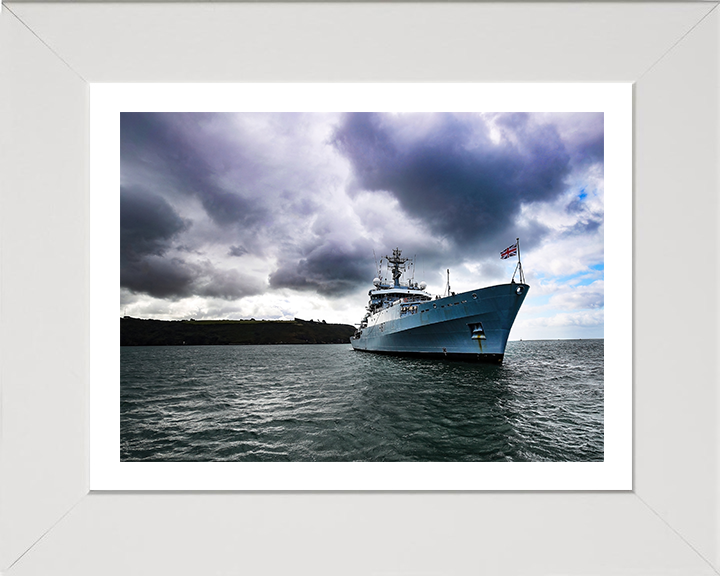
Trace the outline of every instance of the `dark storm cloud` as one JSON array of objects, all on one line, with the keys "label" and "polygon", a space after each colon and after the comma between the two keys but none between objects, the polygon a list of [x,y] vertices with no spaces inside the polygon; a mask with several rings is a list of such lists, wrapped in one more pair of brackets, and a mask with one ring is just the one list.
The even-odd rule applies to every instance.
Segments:
[{"label": "dark storm cloud", "polygon": [[229,247],[228,255],[231,256],[236,257],[240,257],[248,253],[247,249],[241,246],[237,246],[233,245]]},{"label": "dark storm cloud", "polygon": [[[503,136],[499,143],[492,141],[488,120],[463,114],[437,114],[429,130],[417,131],[414,123],[426,121],[427,115],[390,116],[370,113],[346,114],[336,131],[333,143],[350,161],[360,188],[375,191],[388,191],[397,198],[405,212],[427,224],[433,232],[453,241],[455,245],[483,257],[521,232],[513,224],[523,204],[554,199],[564,191],[564,184],[571,171],[573,155],[598,154],[597,142],[593,140],[585,148],[580,141],[573,152],[568,151],[555,125],[539,123],[528,114],[503,114],[494,116],[495,127]],[[533,245],[543,236],[542,226],[523,232],[541,235],[524,238],[526,245]]]},{"label": "dark storm cloud", "polygon": [[189,220],[181,218],[167,201],[158,195],[136,189],[121,188],[121,286],[134,293],[142,293],[161,298],[180,298],[190,296],[194,294],[224,298],[236,298],[258,291],[235,270],[219,270],[208,262],[192,263],[178,257],[168,257],[167,253],[173,249],[180,252],[188,252],[187,245],[172,245],[192,225]]},{"label": "dark storm cloud", "polygon": [[148,255],[141,258],[127,262],[121,266],[121,287],[125,288],[134,293],[141,293],[160,298],[179,298],[192,295],[192,288],[198,272],[179,258],[166,259],[153,255]]},{"label": "dark storm cloud", "polygon": [[180,217],[169,203],[163,198],[155,194],[137,189],[121,188],[120,205],[121,245],[121,264],[139,260],[146,255],[162,256],[170,246],[171,240],[180,233],[189,228],[191,223],[187,220]]},{"label": "dark storm cloud", "polygon": [[270,275],[270,285],[274,288],[287,288],[314,291],[327,296],[340,296],[357,290],[358,285],[365,286],[374,274],[374,266],[371,258],[372,248],[365,242],[358,242],[354,246],[345,248],[330,244],[326,244],[312,250],[299,260],[291,259],[281,264],[275,272]]},{"label": "dark storm cloud", "polygon": [[179,258],[169,259],[164,258],[167,251],[172,248],[172,241],[181,233],[189,228],[190,222],[181,218],[167,201],[158,195],[137,189],[121,188],[120,204],[121,246],[121,286],[135,293],[145,293],[162,298],[188,295],[195,274]]},{"label": "dark storm cloud", "polygon": [[575,236],[595,233],[598,231],[603,222],[601,218],[590,218],[578,221],[569,229],[564,232],[563,236]]},{"label": "dark storm cloud", "polygon": [[154,297],[173,300],[195,295],[200,296],[221,298],[231,300],[258,293],[261,288],[244,277],[236,270],[220,270],[207,261],[199,263],[188,262],[180,258],[165,258],[152,255],[148,255],[142,258],[125,264],[121,270],[121,286],[136,294],[146,294]]},{"label": "dark storm cloud", "polygon": [[[189,194],[198,198],[206,212],[216,224],[223,226],[235,224],[250,226],[257,223],[264,216],[263,212],[242,188],[243,172],[249,179],[254,175],[255,169],[226,138],[223,132],[215,129],[217,115],[189,113],[121,113],[121,154],[124,175],[128,178],[143,178],[161,185],[171,193]],[[223,175],[232,170],[237,174],[232,186],[222,182]]]}]

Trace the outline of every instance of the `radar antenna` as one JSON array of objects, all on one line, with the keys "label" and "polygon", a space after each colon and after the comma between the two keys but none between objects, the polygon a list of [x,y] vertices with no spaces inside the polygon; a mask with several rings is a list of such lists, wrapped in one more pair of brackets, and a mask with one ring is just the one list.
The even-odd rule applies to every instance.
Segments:
[{"label": "radar antenna", "polygon": [[395,288],[400,287],[400,283],[399,281],[403,273],[405,264],[408,260],[408,258],[401,258],[401,249],[397,248],[393,250],[393,257],[385,256],[389,264],[392,264],[392,274]]}]

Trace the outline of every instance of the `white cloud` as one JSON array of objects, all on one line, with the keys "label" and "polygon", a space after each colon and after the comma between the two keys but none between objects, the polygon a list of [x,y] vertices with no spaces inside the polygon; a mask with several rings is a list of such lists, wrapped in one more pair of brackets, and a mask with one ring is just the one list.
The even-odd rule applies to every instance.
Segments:
[{"label": "white cloud", "polygon": [[560,312],[552,316],[533,318],[524,321],[524,326],[536,328],[539,327],[571,327],[575,326],[588,327],[601,326],[604,321],[604,310],[598,310],[594,311]]}]

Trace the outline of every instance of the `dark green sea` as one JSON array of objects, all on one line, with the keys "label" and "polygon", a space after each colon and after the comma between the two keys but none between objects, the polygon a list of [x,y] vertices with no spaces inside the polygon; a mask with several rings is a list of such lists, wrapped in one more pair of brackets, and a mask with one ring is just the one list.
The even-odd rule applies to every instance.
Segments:
[{"label": "dark green sea", "polygon": [[390,357],[352,351],[350,345],[310,345],[121,347],[121,461],[602,461],[604,445],[603,340],[509,341],[502,366],[458,362]]}]

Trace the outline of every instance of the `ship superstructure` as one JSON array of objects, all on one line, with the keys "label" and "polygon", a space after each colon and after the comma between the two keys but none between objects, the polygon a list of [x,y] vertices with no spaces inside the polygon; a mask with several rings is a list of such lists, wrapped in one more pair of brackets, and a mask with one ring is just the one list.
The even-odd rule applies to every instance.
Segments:
[{"label": "ship superstructure", "polygon": [[450,291],[449,280],[445,296],[434,296],[425,291],[426,285],[412,280],[402,283],[402,278],[408,258],[403,257],[400,249],[396,247],[391,256],[385,256],[392,276],[392,284],[381,281],[380,274],[373,281],[374,288],[368,292],[370,300],[358,329],[350,340],[355,350],[377,353],[449,358],[500,363],[503,359],[510,330],[529,288],[524,279],[518,253],[518,266],[520,282],[515,282],[514,275],[510,283],[486,287],[456,294]]}]

